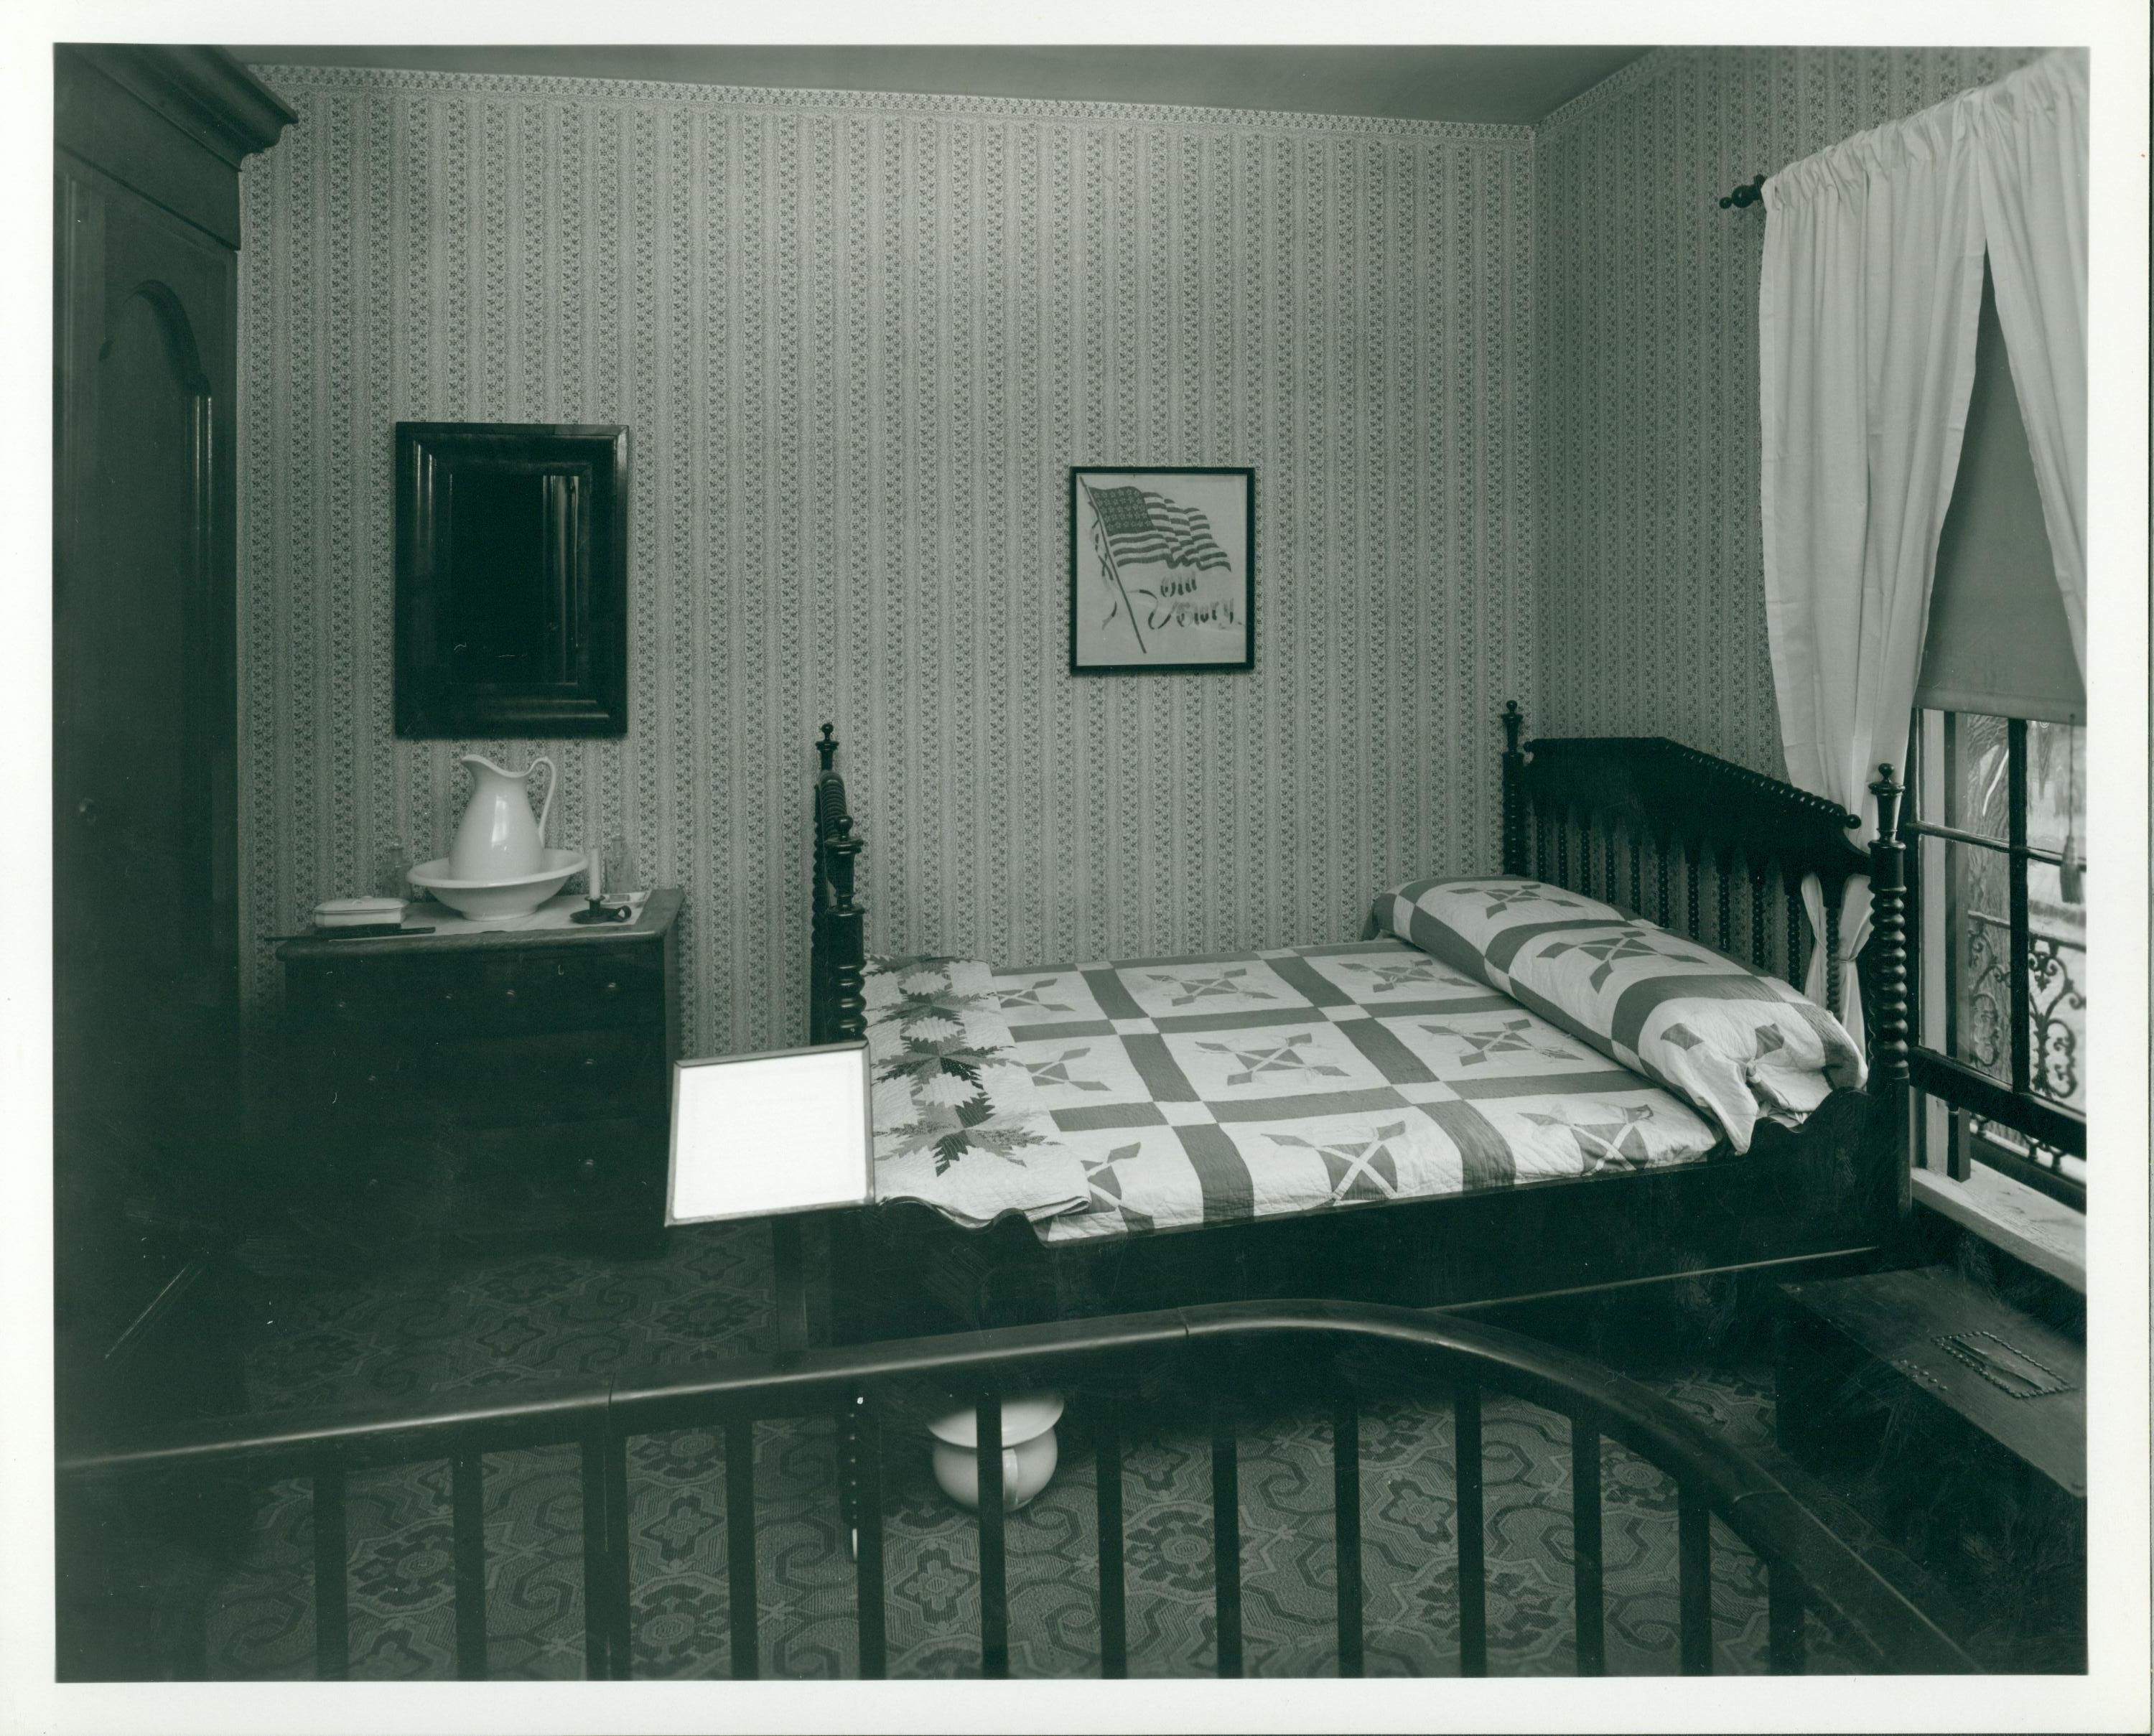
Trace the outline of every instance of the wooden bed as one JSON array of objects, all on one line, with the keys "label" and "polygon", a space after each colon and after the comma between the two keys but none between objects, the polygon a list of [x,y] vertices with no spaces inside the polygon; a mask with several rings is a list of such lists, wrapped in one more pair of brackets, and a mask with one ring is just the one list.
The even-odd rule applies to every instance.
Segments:
[{"label": "wooden bed", "polygon": [[[1862,959],[1871,1069],[1866,1089],[1836,1091],[1796,1130],[1762,1124],[1748,1153],[1664,1169],[1495,1188],[1330,1212],[1049,1248],[1019,1219],[970,1232],[916,1203],[877,1206],[845,1227],[832,1256],[832,1330],[840,1340],[903,1335],[938,1325],[1000,1325],[1212,1301],[1291,1296],[1458,1308],[1493,1305],[1706,1274],[1861,1258],[1891,1243],[1909,1210],[1907,942],[1896,783],[1881,767],[1879,839],[1866,853],[1848,837],[1858,820],[1825,799],[1663,738],[1581,738],[1521,742],[1523,717],[1514,702],[1503,713],[1502,868],[1619,905],[1799,985],[1811,943],[1798,891],[1804,874],[1818,875],[1831,914],[1850,876],[1868,873],[1874,889],[1873,932]],[[828,725],[816,745],[810,1041],[829,1043],[865,1034],[865,913],[856,892],[859,838]],[[1830,914],[1824,943],[1839,951]]]}]

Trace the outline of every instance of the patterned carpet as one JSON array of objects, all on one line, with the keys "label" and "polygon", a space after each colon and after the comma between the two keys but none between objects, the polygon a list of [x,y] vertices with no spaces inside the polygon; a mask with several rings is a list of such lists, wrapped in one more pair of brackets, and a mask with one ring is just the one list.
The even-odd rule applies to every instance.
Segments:
[{"label": "patterned carpet", "polygon": [[[768,1320],[768,1240],[758,1227],[720,1225],[672,1233],[662,1257],[625,1264],[538,1253],[343,1284],[265,1282],[269,1327],[249,1361],[254,1402],[263,1409],[515,1387],[654,1361],[680,1367],[760,1350]],[[1372,1402],[1361,1423],[1367,1667],[1371,1675],[1444,1675],[1457,1669],[1451,1412],[1439,1396],[1400,1394]],[[1253,1675],[1323,1675],[1336,1668],[1329,1423],[1290,1414],[1253,1421],[1239,1435],[1246,1668]],[[629,1449],[635,1674],[691,1678],[729,1673],[722,1438],[683,1430],[633,1438]],[[1490,1670],[1496,1674],[1569,1673],[1573,1667],[1568,1424],[1551,1412],[1492,1396],[1484,1418]],[[760,1651],[766,1677],[842,1677],[855,1672],[855,1575],[837,1524],[830,1426],[812,1418],[756,1426]],[[1214,1655],[1208,1437],[1196,1418],[1166,1412],[1124,1422],[1130,1670],[1134,1676],[1210,1675]],[[353,1673],[374,1679],[454,1675],[448,1467],[436,1463],[355,1473],[349,1493]],[[580,1495],[574,1453],[566,1448],[491,1455],[486,1484],[490,1664],[503,1677],[576,1677],[583,1669]],[[900,1677],[978,1673],[977,1529],[933,1485],[922,1432],[893,1415],[884,1436],[890,1672]],[[1062,1469],[1008,1529],[1012,1672],[1036,1677],[1097,1673],[1095,1499],[1081,1401],[1064,1423]],[[222,1678],[311,1676],[311,1519],[304,1486],[286,1482],[260,1492],[248,1550],[212,1601],[210,1668]],[[1676,1665],[1675,1489],[1650,1466],[1610,1446],[1603,1462],[1608,1664],[1617,1673],[1672,1672]],[[1651,1383],[1738,1445],[1769,1441],[1772,1389],[1764,1369],[1737,1364],[1666,1371]],[[1758,1562],[1715,1524],[1716,1666],[1731,1674],[1764,1669],[1765,1599]],[[1814,1621],[1811,1668],[1845,1667]]]}]

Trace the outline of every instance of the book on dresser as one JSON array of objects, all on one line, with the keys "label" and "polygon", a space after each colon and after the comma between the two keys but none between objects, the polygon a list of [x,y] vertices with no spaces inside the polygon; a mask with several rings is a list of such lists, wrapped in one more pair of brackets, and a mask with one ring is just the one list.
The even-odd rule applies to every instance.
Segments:
[{"label": "book on dresser", "polygon": [[296,1211],[375,1248],[389,1243],[431,1259],[465,1249],[564,1239],[590,1247],[656,1248],[663,1227],[672,1063],[680,1053],[673,930],[682,900],[677,889],[653,891],[632,921],[585,926],[533,926],[476,932],[453,923],[434,933],[350,939],[314,934],[283,942],[286,1075],[283,1189]]}]

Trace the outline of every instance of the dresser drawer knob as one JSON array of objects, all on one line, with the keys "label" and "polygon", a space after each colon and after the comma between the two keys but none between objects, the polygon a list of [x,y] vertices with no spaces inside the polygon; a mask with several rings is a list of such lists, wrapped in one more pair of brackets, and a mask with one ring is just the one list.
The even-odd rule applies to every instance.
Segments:
[{"label": "dresser drawer knob", "polygon": [[618,993],[620,984],[617,980],[609,980],[604,986],[605,992],[608,993]]},{"label": "dresser drawer knob", "polygon": [[585,1182],[595,1182],[597,1175],[597,1166],[595,1157],[586,1156],[578,1161],[577,1170],[579,1179]]},{"label": "dresser drawer knob", "polygon": [[594,1056],[587,1056],[583,1059],[582,1065],[587,1069],[595,1069],[598,1064],[597,1058]]},{"label": "dresser drawer knob", "polygon": [[504,991],[504,998],[513,1001],[517,998],[517,990],[512,988]]}]

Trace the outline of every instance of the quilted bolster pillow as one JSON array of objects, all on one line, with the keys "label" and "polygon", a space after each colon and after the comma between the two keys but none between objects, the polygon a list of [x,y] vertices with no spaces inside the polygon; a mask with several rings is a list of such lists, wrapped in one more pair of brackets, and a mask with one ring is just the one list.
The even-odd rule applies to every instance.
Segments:
[{"label": "quilted bolster pillow", "polygon": [[1499,990],[1577,1039],[1682,1097],[1718,1124],[1735,1151],[1747,1151],[1759,1119],[1797,1122],[1837,1087],[1860,1087],[1866,1074],[1862,1054],[1837,1020],[1790,987],[1719,952],[1580,894],[1534,881],[1508,877],[1413,881],[1378,897],[1373,923]]}]

